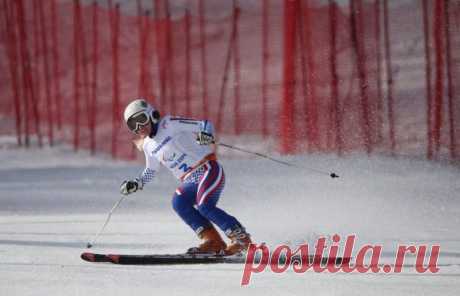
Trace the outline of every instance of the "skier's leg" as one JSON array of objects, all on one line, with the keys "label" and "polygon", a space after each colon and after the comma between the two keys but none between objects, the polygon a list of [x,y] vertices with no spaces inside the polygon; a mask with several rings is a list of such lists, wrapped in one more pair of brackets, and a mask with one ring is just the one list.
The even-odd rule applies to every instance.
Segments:
[{"label": "skier's leg", "polygon": [[220,253],[224,251],[226,247],[226,245],[214,227],[207,218],[203,217],[194,206],[195,202],[196,190],[197,185],[192,183],[185,183],[176,190],[172,201],[173,207],[177,214],[181,217],[183,221],[191,227],[203,241],[203,242],[200,246],[191,248],[187,251],[190,253]]},{"label": "skier's leg", "polygon": [[232,240],[232,244],[227,249],[227,253],[232,254],[243,250],[247,248],[251,242],[249,234],[246,233],[245,229],[237,219],[216,206],[222,191],[225,185],[225,174],[220,164],[215,161],[211,161],[206,164],[206,171],[198,186],[197,193],[197,207],[200,213],[211,221],[224,231],[227,236]]},{"label": "skier's leg", "polygon": [[208,219],[202,216],[196,208],[195,210],[194,203],[195,203],[194,198],[196,190],[192,184],[184,184],[175,191],[173,196],[172,201],[173,208],[183,221],[188,225],[199,235],[204,229],[209,228],[211,224]]},{"label": "skier's leg", "polygon": [[229,214],[225,211],[217,207],[217,203],[220,197],[220,196],[225,184],[223,180],[219,187],[202,203],[197,206],[199,212],[203,216],[217,225],[220,229],[226,233],[236,228],[242,227],[239,221],[233,216]]},{"label": "skier's leg", "polygon": [[231,216],[221,209],[217,208],[216,205],[225,185],[225,175],[221,166],[215,161],[211,161],[205,164],[206,170],[198,185],[196,197],[196,202],[198,210],[202,215],[218,226],[221,230],[225,232],[237,225],[241,226],[235,217]]}]

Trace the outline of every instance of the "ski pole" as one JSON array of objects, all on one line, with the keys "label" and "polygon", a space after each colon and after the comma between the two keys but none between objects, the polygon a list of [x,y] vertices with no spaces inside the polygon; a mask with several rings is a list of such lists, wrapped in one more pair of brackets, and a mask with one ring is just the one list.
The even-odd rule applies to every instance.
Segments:
[{"label": "ski pole", "polygon": [[127,195],[122,195],[122,197],[117,201],[108,214],[107,218],[106,218],[105,222],[102,227],[92,240],[92,241],[87,243],[87,248],[91,248],[93,246],[100,235],[104,230],[110,220],[112,214],[115,210],[121,203],[126,196]]},{"label": "ski pole", "polygon": [[338,178],[339,176],[334,172],[328,172],[314,168],[302,166],[295,165],[295,164],[280,160],[261,153],[248,150],[235,146],[220,142],[215,144],[231,149],[246,153],[258,156],[275,162],[281,164],[291,167],[308,170],[320,174],[324,175],[328,175],[332,178]]}]

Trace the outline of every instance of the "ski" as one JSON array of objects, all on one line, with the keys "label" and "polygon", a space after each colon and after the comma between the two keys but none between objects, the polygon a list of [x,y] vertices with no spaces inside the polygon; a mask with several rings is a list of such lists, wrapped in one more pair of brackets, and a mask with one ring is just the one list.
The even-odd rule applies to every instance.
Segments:
[{"label": "ski", "polygon": [[[187,264],[219,264],[223,263],[232,264],[244,264],[246,261],[246,256],[242,254],[233,255],[229,256],[223,255],[193,254],[163,254],[141,255],[115,254],[99,254],[86,252],[81,254],[81,259],[89,262],[98,263],[110,263],[124,265],[164,265]],[[351,259],[347,257],[322,257],[308,256],[309,263],[314,264],[326,265],[333,264],[339,265],[348,263]],[[301,262],[303,258],[298,255],[295,255],[290,258],[290,262]],[[287,260],[286,256],[280,256],[277,264],[285,264]],[[261,256],[256,255],[254,259],[254,263],[261,263]]]}]

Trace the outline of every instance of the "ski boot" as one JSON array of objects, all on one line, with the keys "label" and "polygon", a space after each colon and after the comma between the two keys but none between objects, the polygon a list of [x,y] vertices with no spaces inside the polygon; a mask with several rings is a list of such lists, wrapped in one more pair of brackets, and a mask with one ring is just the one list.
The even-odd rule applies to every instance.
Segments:
[{"label": "ski boot", "polygon": [[211,254],[216,255],[216,254],[220,255],[225,253],[226,247],[226,243],[222,239],[220,235],[214,227],[215,226],[210,227],[205,229],[198,234],[199,238],[204,241],[197,247],[193,247],[188,249],[187,254]]},{"label": "ski boot", "polygon": [[225,250],[225,255],[233,255],[244,252],[248,249],[249,246],[252,242],[250,236],[246,231],[244,227],[238,227],[238,228],[226,232],[226,234],[231,241],[231,242],[227,247]]}]

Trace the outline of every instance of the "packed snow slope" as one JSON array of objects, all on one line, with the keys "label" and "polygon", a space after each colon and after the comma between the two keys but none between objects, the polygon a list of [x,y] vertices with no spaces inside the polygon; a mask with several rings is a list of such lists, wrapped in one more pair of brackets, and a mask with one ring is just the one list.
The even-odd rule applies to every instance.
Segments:
[{"label": "packed snow slope", "polygon": [[[440,272],[419,274],[409,267],[399,274],[319,273],[309,272],[297,274],[290,270],[280,275],[269,271],[253,275],[250,286],[240,287],[243,266],[237,265],[151,266],[119,266],[84,262],[79,257],[86,244],[101,227],[109,210],[119,198],[119,185],[125,178],[134,177],[142,170],[144,164],[114,161],[104,156],[91,156],[85,153],[76,154],[65,146],[29,150],[15,148],[11,139],[1,138],[0,150],[0,295],[165,295],[354,295],[456,295],[460,289],[460,171],[457,166],[406,158],[369,157],[362,155],[353,155],[341,158],[323,155],[310,155],[281,158],[306,167],[336,172],[342,177],[335,179],[309,171],[286,167],[267,160],[236,154],[220,157],[228,180],[219,204],[242,221],[256,242],[266,242],[270,247],[284,242],[291,245],[313,241],[319,236],[356,234],[359,244],[381,244],[384,248],[383,261],[392,262],[397,244],[441,245]],[[117,252],[134,254],[181,252],[199,242],[192,231],[176,216],[169,203],[177,183],[164,169],[155,181],[125,200],[114,214],[106,230],[93,248],[95,252]]]}]

